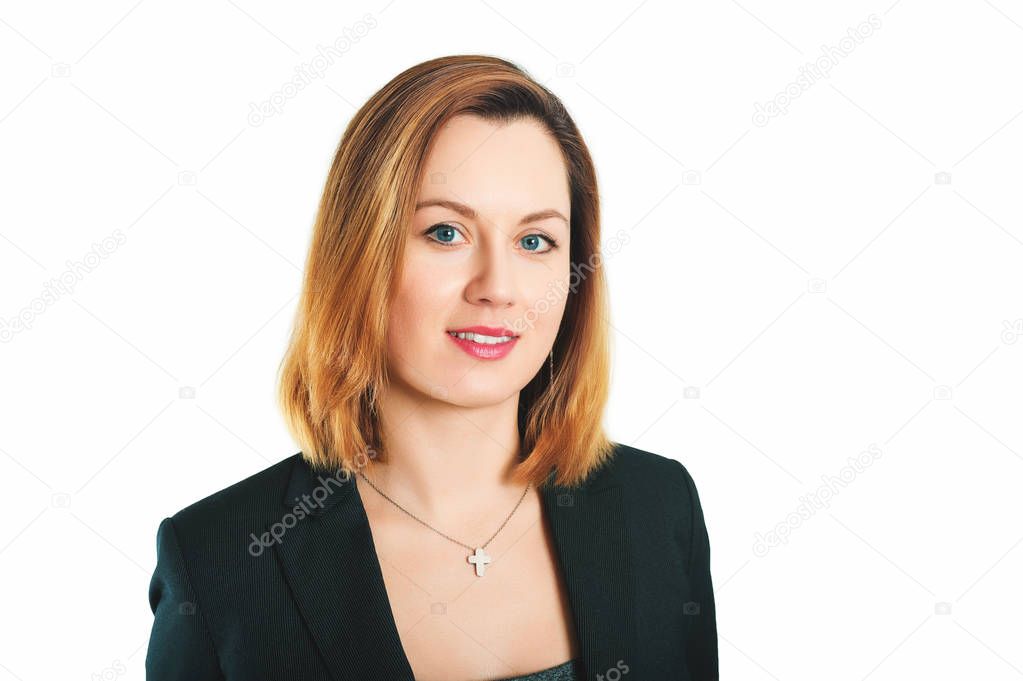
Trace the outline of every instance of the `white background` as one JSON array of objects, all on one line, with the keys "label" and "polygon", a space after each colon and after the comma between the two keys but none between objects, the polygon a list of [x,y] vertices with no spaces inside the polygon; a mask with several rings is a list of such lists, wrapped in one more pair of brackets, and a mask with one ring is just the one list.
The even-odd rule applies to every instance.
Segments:
[{"label": "white background", "polygon": [[[1023,174],[1023,7],[1013,2],[676,3],[433,2],[142,2],[2,4],[0,12],[0,567],[0,680],[141,679],[152,616],[147,601],[158,522],[178,509],[298,451],[276,409],[274,386],[297,298],[316,206],[339,135],[356,108],[400,70],[436,55],[479,52],[515,60],[563,99],[590,145],[600,174],[605,236],[627,233],[627,243],[606,258],[614,300],[614,393],[606,418],[612,439],[683,461],[697,482],[710,530],[723,679],[1018,679],[1023,676],[1023,546],[1023,205],[1019,200]],[[752,115],[874,14],[880,25],[843,55],[832,50],[830,76],[795,91],[784,113],[755,123]],[[357,39],[273,115],[254,123],[249,114],[346,32]],[[791,515],[857,455],[879,453],[805,518]],[[786,543],[758,552],[758,538],[789,522]],[[376,27],[355,36],[368,15]]]}]

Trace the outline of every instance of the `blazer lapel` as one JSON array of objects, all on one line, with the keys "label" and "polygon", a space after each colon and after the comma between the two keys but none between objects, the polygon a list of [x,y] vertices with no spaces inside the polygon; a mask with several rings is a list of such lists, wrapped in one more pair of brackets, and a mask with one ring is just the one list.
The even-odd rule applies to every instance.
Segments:
[{"label": "blazer lapel", "polygon": [[[614,678],[621,675],[624,665],[635,665],[636,651],[632,554],[626,530],[622,489],[620,483],[598,486],[591,477],[583,486],[572,488],[547,484],[541,490],[566,583],[583,662],[585,679]],[[617,675],[609,675],[612,669],[617,670]]]},{"label": "blazer lapel", "polygon": [[[349,681],[380,677],[396,681],[415,681],[396,627],[367,517],[353,479],[316,473],[298,456],[283,503],[291,511],[285,512],[274,548],[295,601],[334,681]],[[568,488],[551,484],[553,470],[541,492],[565,582],[587,679],[631,663],[635,654],[634,598],[630,549],[625,526],[621,484],[594,485],[590,479],[580,487]]]},{"label": "blazer lapel", "polygon": [[290,508],[308,498],[312,512],[285,532],[275,547],[293,596],[334,681],[359,681],[376,678],[400,681],[414,681],[413,672],[404,653],[390,607],[368,520],[353,479],[315,473],[300,456],[294,467],[285,502]]}]

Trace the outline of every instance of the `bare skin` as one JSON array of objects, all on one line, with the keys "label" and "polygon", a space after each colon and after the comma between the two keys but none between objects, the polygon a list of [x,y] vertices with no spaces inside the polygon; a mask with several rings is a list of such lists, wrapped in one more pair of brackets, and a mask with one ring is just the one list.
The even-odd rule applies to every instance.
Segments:
[{"label": "bare skin", "polygon": [[[522,497],[525,486],[510,482],[509,473],[519,455],[518,392],[545,366],[563,315],[565,299],[550,292],[563,290],[569,276],[569,224],[553,214],[522,225],[525,216],[551,210],[569,219],[571,207],[567,171],[558,146],[537,123],[524,119],[501,127],[470,115],[453,119],[441,130],[429,157],[418,201],[449,200],[470,206],[479,215],[472,219],[445,205],[418,209],[409,227],[402,276],[391,311],[388,338],[389,385],[381,387],[377,408],[389,459],[387,464],[374,463],[364,471],[378,488],[422,520],[463,543],[478,547],[491,537]],[[467,560],[470,551],[411,519],[357,475],[356,480],[368,516],[395,622],[417,681],[485,679],[523,674],[559,664],[579,654],[565,588],[538,491],[531,486],[521,504],[486,549],[493,560],[480,578]],[[510,328],[520,335],[507,357],[485,360],[466,354],[446,331],[476,325]]]},{"label": "bare skin", "polygon": [[[377,494],[365,481],[358,479],[359,491],[364,497],[387,591],[400,639],[417,681],[494,679],[523,674],[552,666],[579,655],[571,622],[571,613],[556,556],[542,515],[540,496],[531,489],[511,519],[486,549],[493,560],[482,577],[475,576],[475,568],[466,561],[469,551],[419,525]],[[481,544],[497,529],[500,517],[485,530],[477,523],[478,530],[462,534],[440,530],[462,540],[478,537]],[[506,515],[518,499],[504,506]]]}]

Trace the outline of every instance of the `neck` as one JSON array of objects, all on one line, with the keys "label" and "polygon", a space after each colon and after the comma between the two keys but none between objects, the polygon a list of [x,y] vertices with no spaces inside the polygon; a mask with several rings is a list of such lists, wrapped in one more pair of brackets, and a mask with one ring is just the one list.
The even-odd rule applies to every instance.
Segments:
[{"label": "neck", "polygon": [[518,392],[504,402],[477,407],[463,407],[391,386],[379,393],[377,404],[387,463],[375,464],[363,471],[370,480],[393,500],[410,511],[440,521],[479,516],[482,508],[497,511],[511,509],[524,491],[523,485],[510,482],[510,472],[518,462],[520,446],[517,418]]}]

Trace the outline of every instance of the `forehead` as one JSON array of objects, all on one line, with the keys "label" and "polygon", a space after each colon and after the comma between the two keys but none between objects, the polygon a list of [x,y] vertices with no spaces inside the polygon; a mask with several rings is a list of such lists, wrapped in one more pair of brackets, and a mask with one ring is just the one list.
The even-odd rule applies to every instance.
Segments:
[{"label": "forehead", "polygon": [[522,119],[506,124],[493,123],[473,115],[463,115],[451,119],[438,131],[427,159],[419,199],[446,198],[466,203],[484,214],[516,213],[549,208],[562,210],[567,215],[570,208],[570,197],[567,169],[558,144],[540,124],[530,119]]}]

